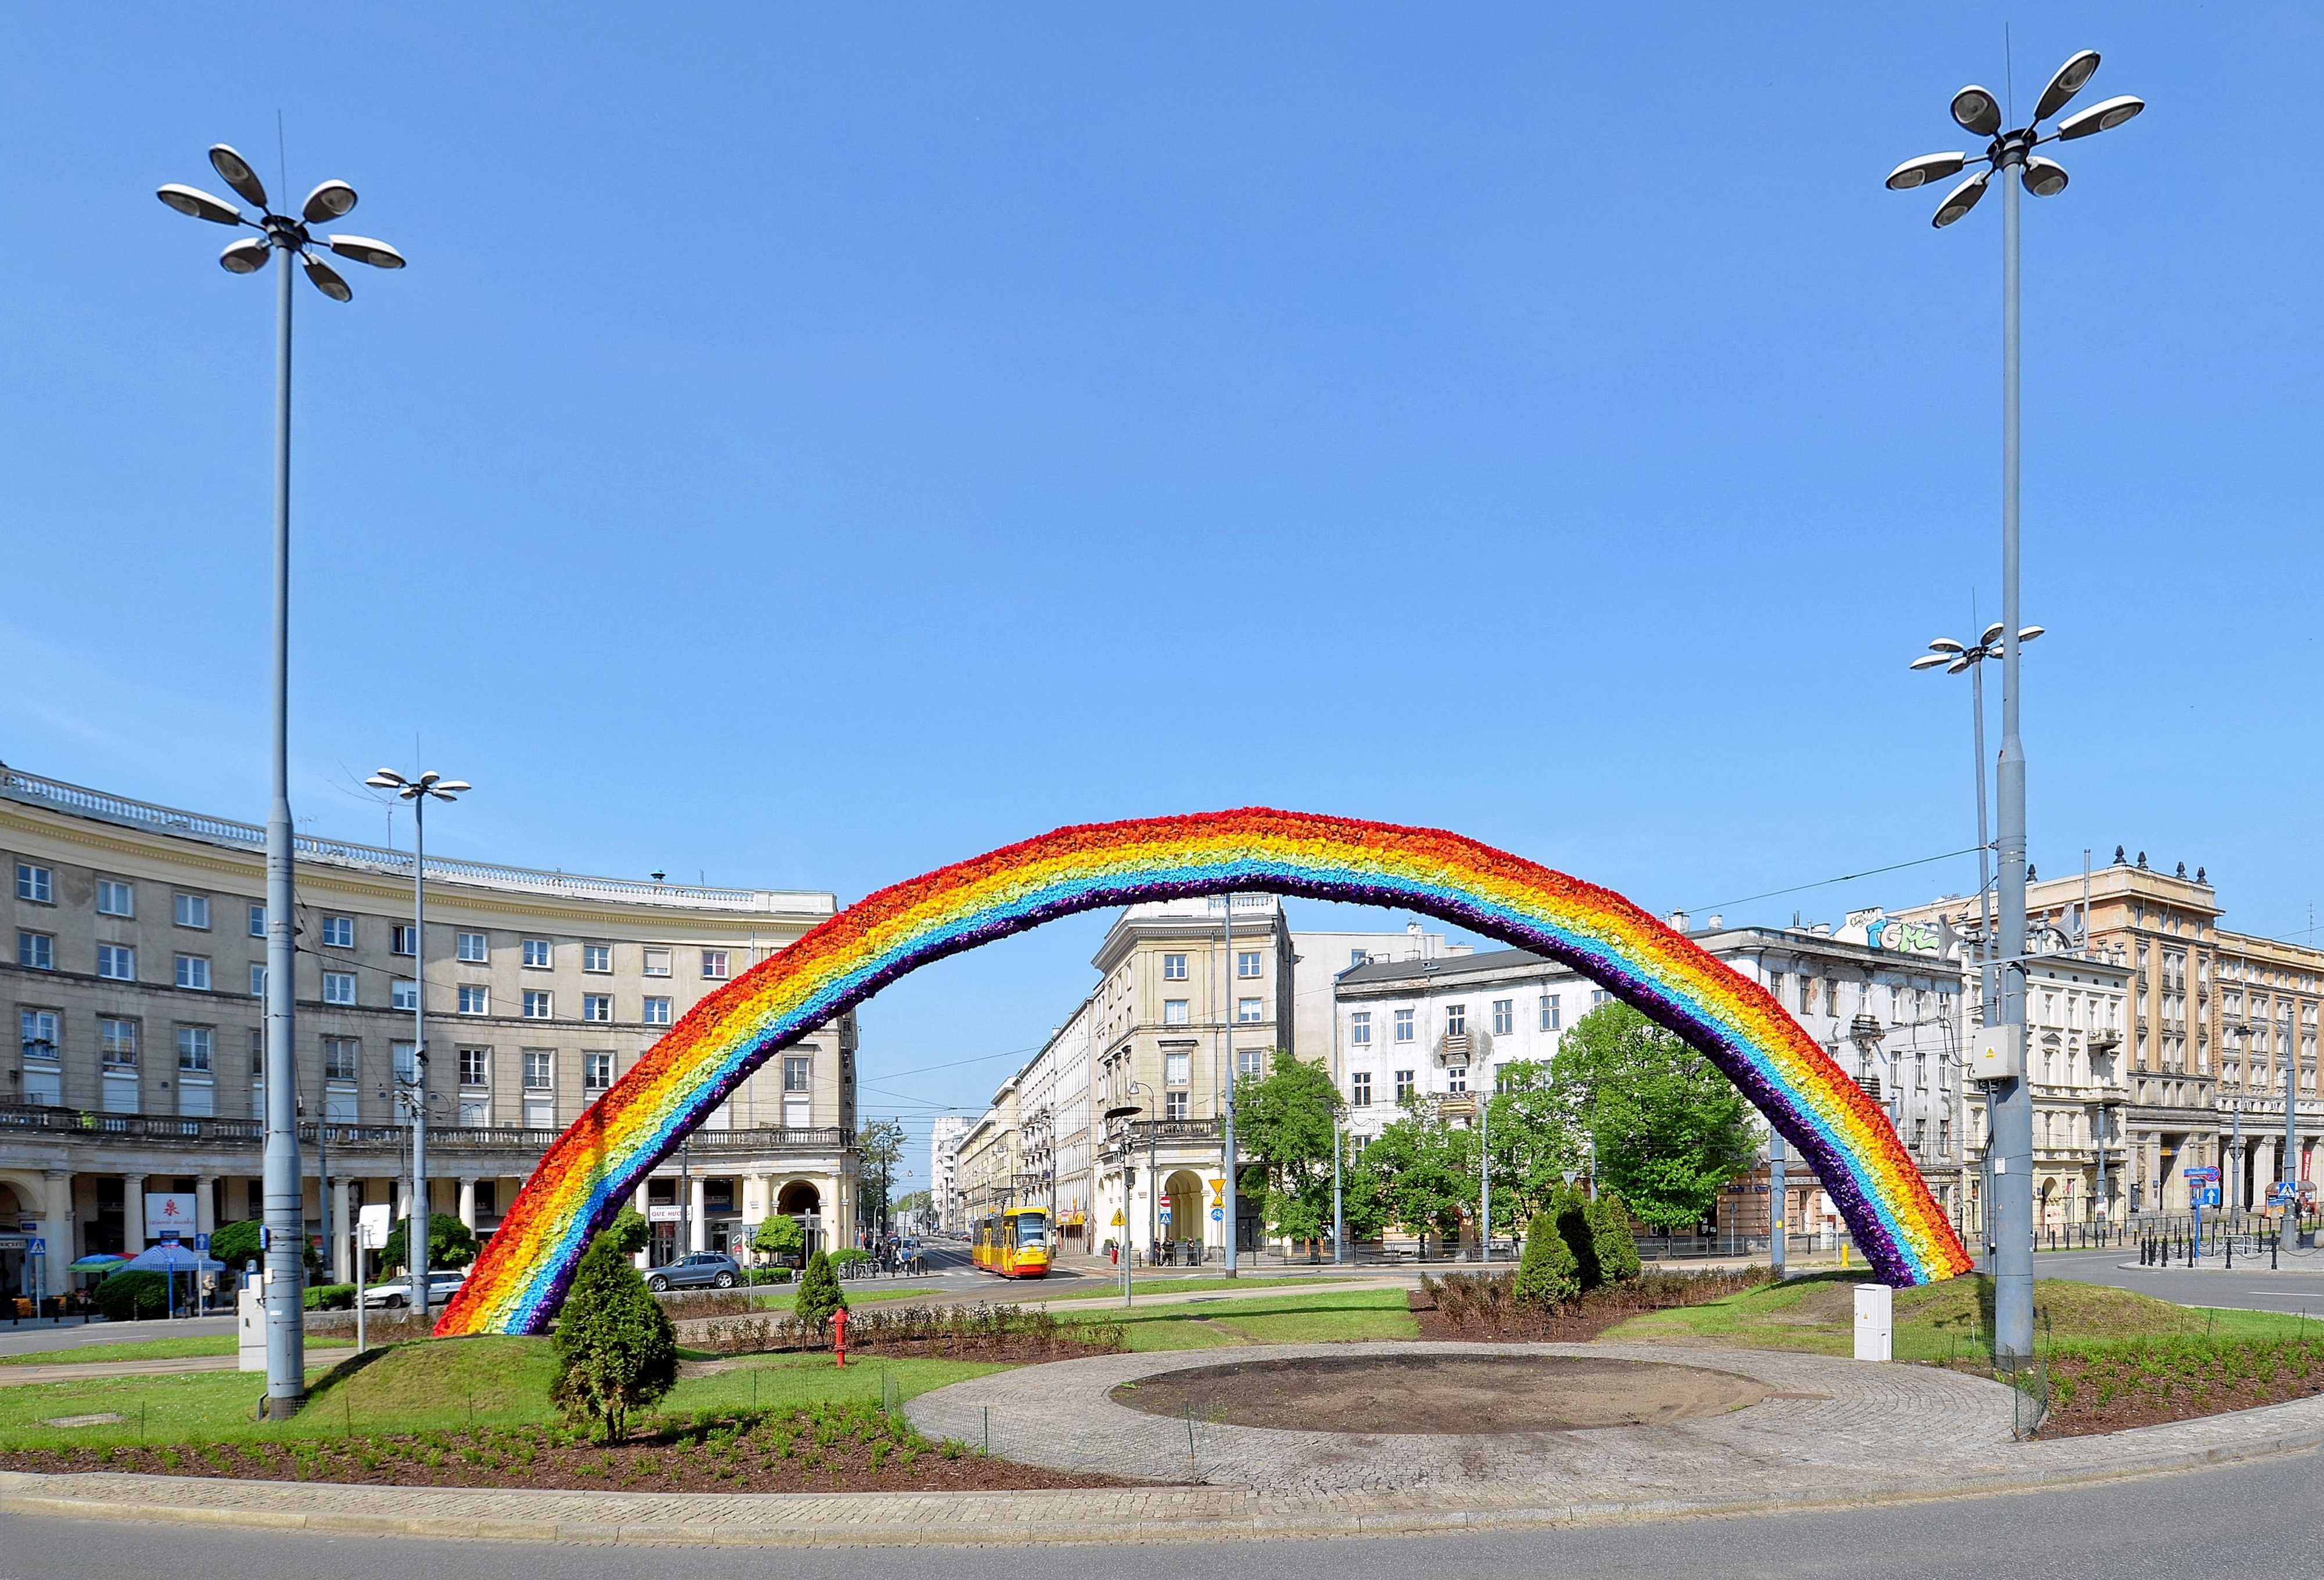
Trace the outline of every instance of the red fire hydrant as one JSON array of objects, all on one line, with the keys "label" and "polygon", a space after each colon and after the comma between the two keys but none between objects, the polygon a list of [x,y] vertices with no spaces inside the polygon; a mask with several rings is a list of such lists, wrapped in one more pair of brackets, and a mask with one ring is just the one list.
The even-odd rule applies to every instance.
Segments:
[{"label": "red fire hydrant", "polygon": [[834,1325],[835,1364],[844,1368],[845,1362],[845,1332],[847,1318],[847,1310],[843,1307],[834,1313]]}]

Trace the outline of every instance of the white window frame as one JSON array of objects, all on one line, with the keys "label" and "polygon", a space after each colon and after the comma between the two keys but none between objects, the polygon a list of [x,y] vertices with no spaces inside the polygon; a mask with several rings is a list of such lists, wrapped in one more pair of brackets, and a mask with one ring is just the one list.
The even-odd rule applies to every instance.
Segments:
[{"label": "white window frame", "polygon": [[492,1088],[492,1051],[489,1047],[462,1046],[457,1049],[458,1085],[463,1090],[489,1091]]},{"label": "white window frame", "polygon": [[526,989],[520,1003],[521,1018],[542,1020],[554,1018],[554,993],[547,990]]},{"label": "white window frame", "polygon": [[135,911],[134,884],[121,880],[100,878],[97,881],[97,911],[98,914],[124,918],[134,918]]},{"label": "white window frame", "polygon": [[1492,1000],[1492,1033],[1496,1036],[1507,1036],[1514,1034],[1515,1014],[1513,998]]},{"label": "white window frame", "polygon": [[178,891],[173,894],[173,923],[180,927],[206,931],[210,928],[210,901],[208,896]]},{"label": "white window frame", "polygon": [[267,967],[262,962],[251,962],[249,968],[249,992],[253,997],[263,997],[265,993]]},{"label": "white window frame", "polygon": [[716,950],[706,949],[701,951],[701,975],[705,980],[728,980],[730,976],[730,951],[723,949]]},{"label": "white window frame", "polygon": [[456,959],[464,963],[489,963],[489,935],[484,932],[458,932],[456,935]]},{"label": "white window frame", "polygon": [[521,1052],[522,1089],[527,1093],[553,1093],[555,1089],[555,1068],[556,1057],[554,1050],[525,1049]]},{"label": "white window frame", "polygon": [[351,916],[327,914],[321,918],[320,936],[323,948],[351,949],[355,947],[355,919]]},{"label": "white window frame", "polygon": [[247,934],[254,938],[264,938],[267,934],[267,929],[264,905],[246,902],[247,909]]},{"label": "white window frame", "polygon": [[530,969],[552,969],[554,966],[555,942],[550,939],[527,937],[521,941],[521,968]]},{"label": "white window frame", "polygon": [[668,978],[674,975],[673,951],[668,946],[647,946],[642,952],[641,975],[648,978]]},{"label": "white window frame", "polygon": [[490,988],[484,985],[461,985],[457,990],[456,1013],[466,1015],[484,1016],[490,1014]]},{"label": "white window frame", "polygon": [[[106,1069],[135,1069],[138,1063],[142,1032],[141,1023],[134,1018],[106,1016],[98,1020],[100,1056],[102,1066]],[[125,1042],[116,1032],[115,1028],[126,1029]]]},{"label": "white window frame", "polygon": [[16,865],[16,896],[21,901],[38,904],[54,905],[54,868],[20,860]]},{"label": "white window frame", "polygon": [[1369,1047],[1371,1043],[1371,1011],[1354,1011],[1350,1014],[1350,1042],[1351,1046]]},{"label": "white window frame", "polygon": [[1416,1073],[1414,1070],[1406,1069],[1394,1071],[1396,1100],[1399,1105],[1417,1091]]},{"label": "white window frame", "polygon": [[1372,1073],[1367,1070],[1351,1072],[1350,1106],[1356,1107],[1367,1107],[1372,1105]]},{"label": "white window frame", "polygon": [[180,1025],[176,1028],[177,1068],[183,1073],[213,1074],[215,1066],[215,1047],[213,1028]]},{"label": "white window frame", "polygon": [[23,1052],[23,1057],[57,1061],[61,1056],[61,1016],[58,1011],[27,1007],[20,1010],[20,1037],[23,1050],[43,1044],[49,1049],[46,1053]]},{"label": "white window frame", "polygon": [[613,948],[610,944],[595,943],[584,943],[582,970],[593,974],[610,974],[613,969],[612,961]]},{"label": "white window frame", "polygon": [[183,990],[209,991],[212,984],[211,962],[208,957],[180,952],[174,956],[173,984]]},{"label": "white window frame", "polygon": [[101,979],[133,982],[136,980],[135,952],[134,946],[101,943],[97,948],[97,974]]},{"label": "white window frame", "polygon": [[418,1008],[420,1002],[420,984],[416,979],[396,978],[391,982],[391,1010],[410,1012]]},{"label": "white window frame", "polygon": [[[356,1038],[339,1036],[325,1036],[321,1040],[324,1078],[327,1081],[355,1082],[360,1080],[360,1042]],[[338,1052],[346,1052],[346,1061],[342,1067],[346,1073],[336,1073],[333,1069],[333,1054]]]},{"label": "white window frame", "polygon": [[1263,976],[1263,957],[1260,951],[1238,951],[1236,958],[1236,974],[1238,980],[1258,980]]},{"label": "white window frame", "polygon": [[643,1000],[643,1024],[666,1026],[674,1024],[674,1007],[672,999],[666,996],[647,996]]},{"label": "white window frame", "polygon": [[786,1054],[783,1060],[782,1075],[782,1091],[786,1096],[812,1094],[813,1055]]},{"label": "white window frame", "polygon": [[414,925],[410,923],[391,923],[390,951],[392,955],[418,959],[418,951],[415,946]]},{"label": "white window frame", "polygon": [[587,1051],[583,1053],[583,1088],[586,1092],[600,1092],[610,1089],[613,1079],[614,1054],[609,1051]]},{"label": "white window frame", "polygon": [[356,1004],[356,974],[353,972],[327,972],[322,973],[322,1002],[328,1006],[353,1006]]},{"label": "white window frame", "polygon": [[26,930],[20,930],[18,933],[17,963],[21,969],[48,970],[54,970],[54,935]]},{"label": "white window frame", "polygon": [[1447,1036],[1462,1036],[1466,1034],[1466,1003],[1455,1003],[1445,1006],[1446,1022],[1445,1029]]},{"label": "white window frame", "polygon": [[1162,976],[1165,981],[1181,981],[1188,979],[1187,957],[1185,953],[1165,953],[1162,958],[1163,971]]},{"label": "white window frame", "polygon": [[1191,1052],[1184,1051],[1166,1051],[1164,1057],[1164,1082],[1167,1087],[1185,1087],[1191,1085]]},{"label": "white window frame", "polygon": [[1263,999],[1259,997],[1238,998],[1236,1008],[1236,1024],[1262,1024],[1265,1019]]},{"label": "white window frame", "polygon": [[609,994],[586,994],[583,997],[583,1020],[587,1023],[610,1024],[613,1018],[613,995]]},{"label": "white window frame", "polygon": [[1183,1025],[1189,1024],[1190,1001],[1185,999],[1168,999],[1164,1002],[1163,1024],[1167,1025]]},{"label": "white window frame", "polygon": [[1414,1043],[1416,1035],[1416,1012],[1409,1008],[1400,1008],[1393,1012],[1394,1023],[1393,1041],[1398,1044],[1408,1044]]}]

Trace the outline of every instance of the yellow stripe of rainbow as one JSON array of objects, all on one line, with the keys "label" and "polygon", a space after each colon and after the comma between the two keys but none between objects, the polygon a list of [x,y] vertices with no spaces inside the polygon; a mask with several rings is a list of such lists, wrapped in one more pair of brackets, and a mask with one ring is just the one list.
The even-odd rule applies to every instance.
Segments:
[{"label": "yellow stripe of rainbow", "polygon": [[1170,896],[1260,890],[1415,910],[1563,961],[1703,1051],[1803,1155],[1880,1276],[1896,1285],[1929,1282],[1965,1272],[1972,1264],[1885,1115],[1767,993],[1614,893],[1451,832],[1264,809],[1243,810],[1065,828],[881,890],[835,916],[701,1003],[552,1146],[436,1328],[439,1334],[544,1331],[587,1243],[659,1161],[760,1063],[918,966],[1075,912]]}]

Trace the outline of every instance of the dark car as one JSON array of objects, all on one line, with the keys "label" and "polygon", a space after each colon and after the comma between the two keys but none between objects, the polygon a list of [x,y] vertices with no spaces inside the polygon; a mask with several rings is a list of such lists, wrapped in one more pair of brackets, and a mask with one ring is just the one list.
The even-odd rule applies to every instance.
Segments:
[{"label": "dark car", "polygon": [[739,1263],[731,1256],[716,1253],[690,1254],[671,1263],[649,1269],[645,1276],[649,1289],[658,1292],[675,1289],[705,1287],[733,1288],[742,1281]]}]

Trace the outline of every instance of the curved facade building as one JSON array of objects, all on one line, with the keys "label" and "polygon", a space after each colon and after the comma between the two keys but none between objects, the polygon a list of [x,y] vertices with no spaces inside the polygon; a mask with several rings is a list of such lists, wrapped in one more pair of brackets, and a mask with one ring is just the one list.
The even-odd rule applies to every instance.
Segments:
[{"label": "curved facade building", "polygon": [[[835,912],[831,893],[733,889],[605,878],[429,856],[426,938],[412,948],[410,852],[300,835],[297,1062],[309,1234],[327,1237],[334,1276],[350,1276],[355,1208],[383,1201],[407,1211],[413,994],[427,1001],[429,1205],[487,1235],[555,1137],[697,1000]],[[17,1036],[0,1062],[0,1291],[24,1292],[32,1236],[45,1240],[43,1290],[69,1288],[66,1265],[90,1252],[137,1253],[174,1224],[187,1235],[259,1214],[262,1168],[264,833],[260,826],[162,807],[0,767],[0,1005]],[[740,1243],[770,1213],[798,1217],[816,1244],[852,1244],[855,1212],[855,1027],[851,1015],[761,1069],[641,1194],[656,1232],[655,1258]]]}]

